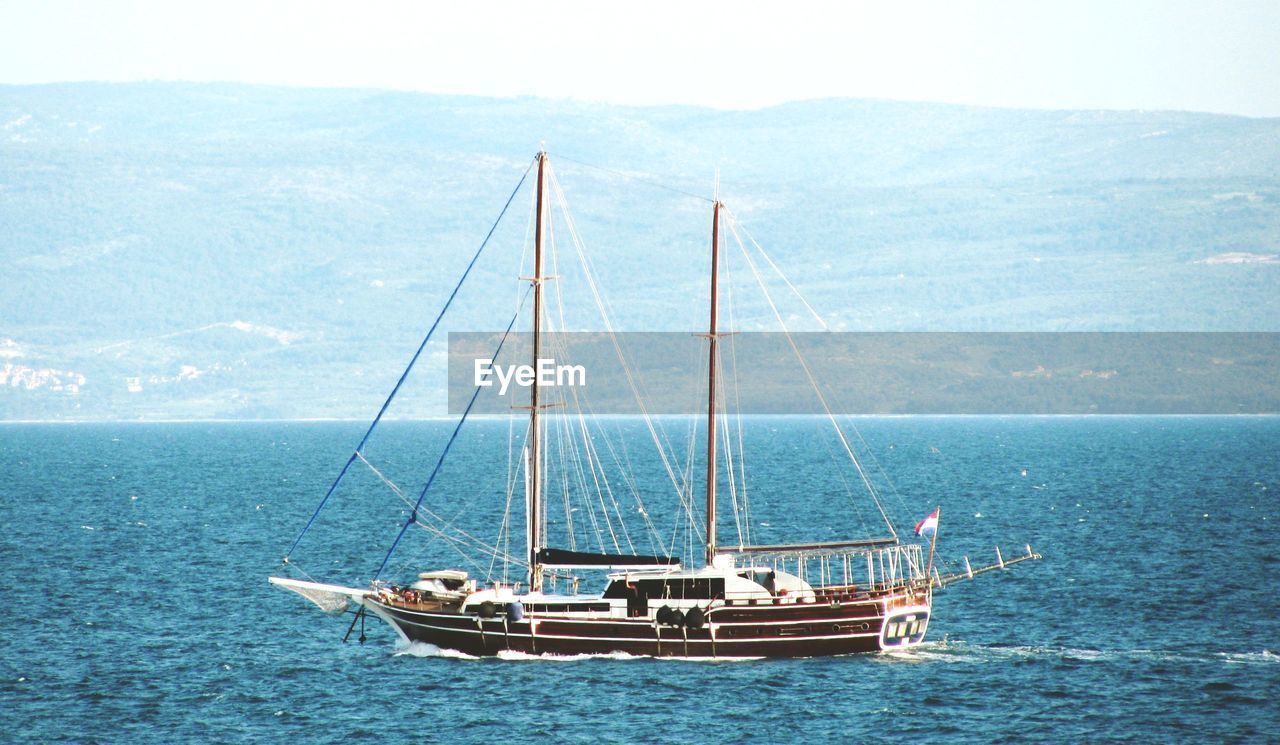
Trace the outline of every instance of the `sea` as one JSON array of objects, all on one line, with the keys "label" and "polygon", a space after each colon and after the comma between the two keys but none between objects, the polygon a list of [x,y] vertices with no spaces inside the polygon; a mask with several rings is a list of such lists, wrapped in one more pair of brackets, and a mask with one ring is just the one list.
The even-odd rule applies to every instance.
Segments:
[{"label": "sea", "polygon": [[[5,620],[0,652],[0,741],[53,743],[660,742],[1275,742],[1280,740],[1280,564],[1276,551],[1280,514],[1280,417],[904,417],[856,420],[857,440],[904,540],[915,521],[941,506],[937,556],[943,570],[1026,553],[1027,544],[1044,557],[938,590],[926,645],[901,653],[790,660],[684,661],[621,656],[472,659],[424,646],[400,648],[391,629],[373,622],[344,641],[351,615],[326,615],[301,598],[267,584],[357,444],[366,425],[350,422],[0,424],[0,566]],[[369,448],[380,477],[360,461],[295,549],[290,570],[339,584],[369,582],[453,430],[453,422],[393,422],[386,437],[410,443]],[[745,468],[757,534],[805,524],[805,514],[823,514],[817,533],[838,532],[839,489],[821,479],[823,461],[798,442],[807,422],[750,417],[743,426],[753,450]],[[447,466],[423,501],[441,521],[478,532],[510,499],[508,423],[482,420],[454,443]],[[388,577],[455,565],[459,558],[413,530],[422,545],[397,550]],[[672,481],[659,471],[641,491],[652,515]],[[647,434],[623,427],[630,453],[644,450]],[[490,560],[472,573],[514,571]],[[865,509],[848,518],[855,529],[870,519]]]}]

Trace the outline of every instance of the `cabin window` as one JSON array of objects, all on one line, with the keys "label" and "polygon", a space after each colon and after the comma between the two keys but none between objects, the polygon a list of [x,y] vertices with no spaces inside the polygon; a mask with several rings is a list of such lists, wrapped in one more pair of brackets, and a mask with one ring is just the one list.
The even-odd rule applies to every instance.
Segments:
[{"label": "cabin window", "polygon": [[629,589],[627,581],[621,579],[612,581],[604,593],[604,598],[609,599],[643,598],[648,599],[708,599],[724,596],[725,582],[723,578],[673,578],[671,579],[655,579],[631,580]]},{"label": "cabin window", "polygon": [[607,603],[525,603],[525,607],[528,612],[562,613],[567,612],[608,612],[612,607]]}]

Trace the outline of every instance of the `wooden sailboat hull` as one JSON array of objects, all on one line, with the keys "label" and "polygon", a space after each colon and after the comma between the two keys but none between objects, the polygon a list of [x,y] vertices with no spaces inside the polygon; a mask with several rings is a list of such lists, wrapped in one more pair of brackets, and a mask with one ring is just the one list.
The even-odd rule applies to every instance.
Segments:
[{"label": "wooden sailboat hull", "polygon": [[849,602],[820,602],[777,605],[714,605],[708,610],[706,623],[699,629],[659,625],[651,618],[582,617],[530,614],[516,622],[502,616],[485,620],[474,614],[424,610],[368,599],[366,607],[394,627],[405,642],[419,642],[476,656],[493,656],[507,651],[536,655],[626,654],[640,656],[706,658],[777,658],[846,655],[913,646],[922,642],[928,620],[928,605],[912,605],[905,596]]}]

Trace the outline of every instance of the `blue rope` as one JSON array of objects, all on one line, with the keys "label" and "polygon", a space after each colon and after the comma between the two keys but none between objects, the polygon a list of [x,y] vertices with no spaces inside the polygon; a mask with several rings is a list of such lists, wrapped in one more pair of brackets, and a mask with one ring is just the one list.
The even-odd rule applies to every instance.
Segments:
[{"label": "blue rope", "polygon": [[[374,582],[381,576],[398,545],[410,526],[416,522],[418,513],[427,493],[440,471],[448,453],[479,396],[482,386],[476,386],[467,406],[452,433],[420,494],[409,518],[401,529],[374,576]],[[497,359],[529,295],[527,290],[521,303],[503,335],[491,359]]]},{"label": "blue rope", "polygon": [[519,182],[506,201],[497,219],[488,232],[415,353],[359,443],[303,529],[284,556],[283,562],[288,563],[289,558],[300,542],[310,529],[351,466],[359,456],[365,445],[387,410],[434,333],[442,319],[487,245],[537,160],[536,157],[526,169]]}]

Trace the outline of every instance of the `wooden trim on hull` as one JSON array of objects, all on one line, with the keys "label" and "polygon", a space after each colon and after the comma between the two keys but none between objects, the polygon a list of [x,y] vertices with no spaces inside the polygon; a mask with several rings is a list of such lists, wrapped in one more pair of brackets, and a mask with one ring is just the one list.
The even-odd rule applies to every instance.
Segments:
[{"label": "wooden trim on hull", "polygon": [[377,615],[395,626],[404,638],[476,656],[492,656],[507,651],[538,655],[567,655],[624,653],[638,656],[715,658],[831,656],[879,651],[884,614],[884,600],[853,603],[774,606],[722,606],[709,609],[707,625],[699,629],[656,625],[651,619],[587,618],[528,616],[514,623],[502,617],[483,620],[471,614],[426,612],[373,602]]}]

